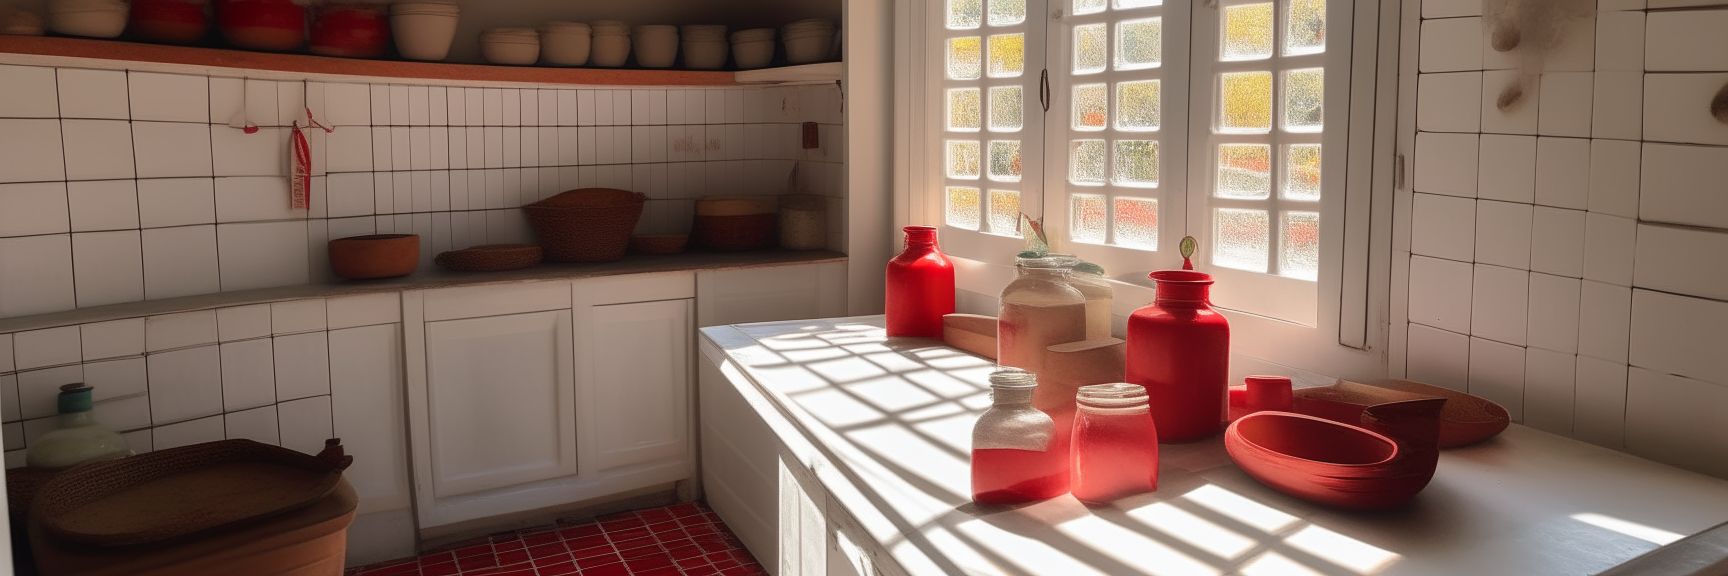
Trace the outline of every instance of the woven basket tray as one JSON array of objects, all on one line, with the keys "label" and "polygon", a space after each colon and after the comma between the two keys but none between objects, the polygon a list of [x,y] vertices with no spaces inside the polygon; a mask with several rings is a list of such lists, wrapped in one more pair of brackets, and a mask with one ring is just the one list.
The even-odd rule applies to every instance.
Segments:
[{"label": "woven basket tray", "polygon": [[632,233],[642,212],[646,198],[644,194],[614,189],[590,188],[572,190],[523,207],[543,249],[544,260],[556,262],[602,262],[618,260],[624,256]]},{"label": "woven basket tray", "polygon": [[82,465],[62,472],[39,490],[30,513],[51,534],[67,541],[105,546],[121,546],[149,543],[206,532],[299,509],[329,494],[341,482],[342,471],[352,463],[352,456],[345,456],[338,440],[331,439],[317,457],[248,440],[225,440],[159,451],[143,455]]},{"label": "woven basket tray", "polygon": [[436,264],[449,270],[482,272],[511,270],[529,267],[539,264],[542,260],[542,249],[538,246],[523,244],[496,244],[478,246],[440,253],[435,259]]}]

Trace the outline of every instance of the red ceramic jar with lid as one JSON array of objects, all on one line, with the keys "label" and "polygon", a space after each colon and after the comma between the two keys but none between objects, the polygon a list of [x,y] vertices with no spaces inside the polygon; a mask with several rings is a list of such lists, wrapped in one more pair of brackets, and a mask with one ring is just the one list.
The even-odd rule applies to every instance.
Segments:
[{"label": "red ceramic jar with lid", "polygon": [[955,312],[955,271],[951,262],[939,249],[937,229],[929,226],[908,226],[903,228],[905,234],[904,251],[887,265],[886,273],[885,306],[887,336],[900,336],[939,338],[943,337],[943,316]]},{"label": "red ceramic jar with lid", "polygon": [[1155,302],[1132,313],[1128,321],[1126,339],[1126,380],[1146,388],[1160,439],[1165,442],[1191,442],[1215,435],[1223,430],[1227,420],[1229,327],[1226,318],[1209,306],[1209,291],[1214,279],[1208,274],[1187,270],[1168,270],[1150,273],[1150,278],[1156,282]]},{"label": "red ceramic jar with lid", "polygon": [[390,43],[390,21],[384,4],[337,3],[324,6],[318,9],[311,27],[310,52],[323,55],[358,58],[378,58],[384,56]]},{"label": "red ceramic jar with lid", "polygon": [[299,48],[305,41],[305,9],[289,0],[217,0],[215,5],[218,23],[223,36],[232,45],[242,48],[273,51],[285,51]]},{"label": "red ceramic jar with lid", "polygon": [[135,37],[143,41],[177,44],[190,44],[201,40],[208,31],[209,23],[207,12],[209,0],[132,0],[129,27]]}]

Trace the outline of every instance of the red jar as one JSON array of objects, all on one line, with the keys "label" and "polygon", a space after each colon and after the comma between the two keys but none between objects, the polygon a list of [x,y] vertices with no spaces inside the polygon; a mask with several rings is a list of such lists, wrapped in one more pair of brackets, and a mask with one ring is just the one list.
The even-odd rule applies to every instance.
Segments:
[{"label": "red jar", "polygon": [[201,40],[208,31],[207,0],[132,0],[129,27],[136,38],[144,41],[177,44],[190,44]]},{"label": "red jar", "polygon": [[286,51],[298,48],[305,42],[305,9],[289,0],[216,0],[217,20],[223,36],[230,44],[241,48],[274,51]]},{"label": "red jar", "polygon": [[1087,503],[1102,504],[1123,497],[1156,490],[1158,475],[1159,435],[1148,408],[1147,392],[1141,386],[1117,383],[1083,386],[1078,390],[1072,442],[1071,491],[1076,498]]},{"label": "red jar", "polygon": [[384,9],[374,4],[332,4],[319,9],[311,27],[310,52],[322,55],[357,58],[378,58],[384,56],[390,41],[390,25],[389,18]]},{"label": "red jar", "polygon": [[928,226],[908,226],[903,229],[905,233],[905,250],[888,263],[886,271],[886,328],[888,336],[924,337],[939,338],[943,337],[943,316],[955,312],[955,272],[952,264],[940,250],[937,244],[937,228]]},{"label": "red jar", "polygon": [[1156,283],[1156,302],[1136,311],[1128,320],[1126,346],[1126,380],[1146,388],[1159,436],[1165,442],[1188,442],[1210,437],[1222,431],[1227,420],[1229,327],[1226,319],[1209,306],[1209,288],[1213,281],[1210,275],[1193,271],[1174,270],[1153,272],[1150,276]]}]

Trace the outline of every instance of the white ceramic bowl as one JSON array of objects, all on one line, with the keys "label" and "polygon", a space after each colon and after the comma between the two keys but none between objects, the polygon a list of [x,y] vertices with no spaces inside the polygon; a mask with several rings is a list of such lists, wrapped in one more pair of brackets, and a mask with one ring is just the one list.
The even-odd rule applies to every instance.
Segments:
[{"label": "white ceramic bowl", "polygon": [[549,22],[541,29],[541,55],[544,62],[549,65],[560,66],[578,66],[586,64],[590,58],[592,43],[591,29],[587,24],[566,22]]},{"label": "white ceramic bowl", "polygon": [[834,37],[833,31],[827,32],[813,32],[786,36],[785,43],[788,63],[796,65],[818,62],[826,60],[832,48]]},{"label": "white ceramic bowl", "polygon": [[483,33],[480,38],[482,56],[489,62],[497,64],[514,65],[532,65],[539,59],[540,43],[538,31],[531,28],[496,28]]},{"label": "white ceramic bowl", "polygon": [[445,59],[453,42],[459,18],[459,8],[453,4],[427,3],[404,3],[391,5],[391,32],[396,47],[403,58],[424,61],[439,61]]},{"label": "white ceramic bowl", "polygon": [[48,5],[47,28],[54,32],[67,35],[97,38],[116,38],[125,30],[129,14],[129,4],[122,2],[98,2],[73,0],[52,2]]},{"label": "white ceramic bowl", "polygon": [[596,34],[591,37],[591,51],[590,58],[593,65],[605,67],[619,67],[625,65],[632,49],[630,36],[622,34]]},{"label": "white ceramic bowl", "polygon": [[777,31],[772,28],[757,28],[737,31],[729,35],[729,39],[734,43],[759,41],[766,40],[771,41],[775,39]]},{"label": "white ceramic bowl", "polygon": [[715,70],[724,67],[728,55],[730,43],[722,40],[686,40],[682,42],[685,68],[700,70]]},{"label": "white ceramic bowl", "polygon": [[727,41],[727,27],[723,25],[685,25],[679,27],[681,41]]},{"label": "white ceramic bowl", "polygon": [[772,39],[743,42],[733,42],[732,50],[735,61],[739,69],[755,69],[767,67],[772,63],[776,44]]},{"label": "white ceramic bowl", "polygon": [[662,25],[644,25],[636,27],[632,38],[632,42],[638,64],[646,68],[667,68],[672,66],[676,60],[679,44],[677,27]]}]

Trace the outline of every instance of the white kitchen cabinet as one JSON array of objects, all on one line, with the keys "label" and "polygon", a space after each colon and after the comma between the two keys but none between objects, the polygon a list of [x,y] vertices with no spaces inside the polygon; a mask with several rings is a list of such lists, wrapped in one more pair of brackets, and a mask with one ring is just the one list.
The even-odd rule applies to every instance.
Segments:
[{"label": "white kitchen cabinet", "polygon": [[697,327],[773,321],[838,317],[846,316],[847,290],[847,264],[843,262],[821,264],[706,271],[697,274],[698,309],[697,314]]}]

